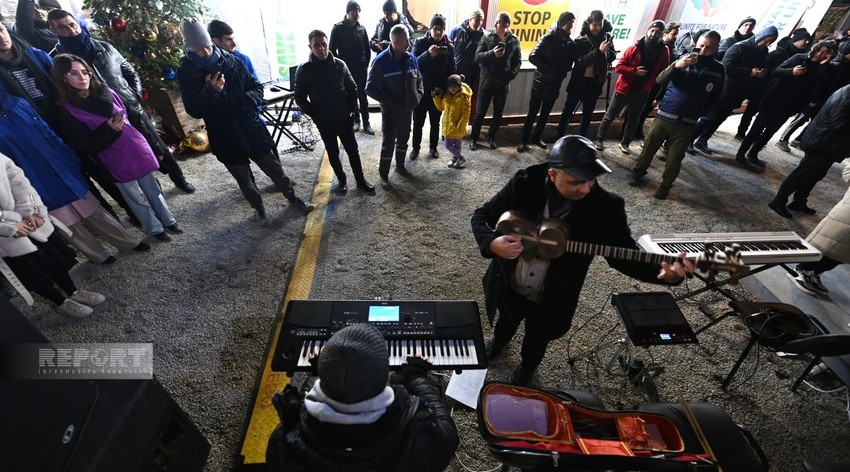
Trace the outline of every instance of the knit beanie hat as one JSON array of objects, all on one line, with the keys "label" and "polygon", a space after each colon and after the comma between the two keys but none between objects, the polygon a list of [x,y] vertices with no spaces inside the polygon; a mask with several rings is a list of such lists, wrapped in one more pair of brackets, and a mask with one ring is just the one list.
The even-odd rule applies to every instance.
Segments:
[{"label": "knit beanie hat", "polygon": [[396,4],[393,0],[386,0],[386,1],[383,5],[382,12],[398,13],[398,10]]},{"label": "knit beanie hat", "polygon": [[753,17],[748,16],[739,23],[738,28],[742,26],[746,23],[752,23],[752,28],[755,28],[757,22],[756,21]]},{"label": "knit beanie hat", "polygon": [[439,14],[434,14],[431,20],[430,24],[430,28],[432,28],[436,26],[442,27],[444,30],[446,27],[446,21],[445,17],[444,17],[438,13]]},{"label": "knit beanie hat", "polygon": [[710,31],[712,31],[709,29],[700,29],[693,33],[693,40],[694,44],[696,44],[701,36]]},{"label": "knit beanie hat", "polygon": [[194,51],[212,45],[212,41],[209,34],[203,24],[198,21],[194,18],[186,18],[181,21],[180,26],[180,33],[183,38],[184,44],[184,48],[189,51]]},{"label": "knit beanie hat", "polygon": [[811,35],[806,28],[798,28],[791,33],[790,39],[791,43],[797,42],[802,39],[811,40]]},{"label": "knit beanie hat", "polygon": [[62,9],[62,7],[58,1],[56,0],[40,0],[37,2],[40,7],[51,7],[57,9]]},{"label": "knit beanie hat", "polygon": [[663,32],[666,27],[665,22],[662,20],[655,20],[647,27],[647,31],[648,31],[653,28],[659,28]]},{"label": "knit beanie hat", "polygon": [[353,0],[351,0],[347,3],[346,8],[346,13],[347,13],[353,10],[361,11],[361,7],[360,7],[359,3]]},{"label": "knit beanie hat", "polygon": [[389,355],[386,342],[379,330],[368,324],[355,324],[339,331],[331,337],[322,350],[318,358],[318,370],[322,389],[327,396],[336,401],[347,404],[354,404],[375,397],[383,391],[387,384],[389,369]]},{"label": "knit beanie hat", "polygon": [[756,34],[754,38],[756,43],[757,43],[769,37],[774,37],[774,41],[778,36],[778,31],[775,26],[771,25],[761,30]]},{"label": "knit beanie hat", "polygon": [[573,13],[569,12],[565,12],[561,13],[557,21],[557,27],[560,28],[564,26],[567,22],[576,20],[575,19],[575,15]]},{"label": "knit beanie hat", "polygon": [[483,11],[479,8],[474,10],[473,11],[469,17],[470,19],[477,18],[483,19],[484,15]]}]

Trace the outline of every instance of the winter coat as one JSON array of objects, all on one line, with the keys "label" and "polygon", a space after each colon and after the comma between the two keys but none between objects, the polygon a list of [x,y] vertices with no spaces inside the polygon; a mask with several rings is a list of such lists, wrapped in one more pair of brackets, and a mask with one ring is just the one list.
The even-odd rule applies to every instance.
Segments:
[{"label": "winter coat", "polygon": [[[422,75],[424,92],[429,93],[435,88],[447,89],[447,80],[450,75],[455,74],[457,70],[454,57],[455,55],[454,46],[445,34],[439,43],[435,42],[429,31],[423,37],[416,40],[413,45],[412,52],[417,58],[419,69]],[[431,45],[442,46],[447,47],[447,54],[433,57],[429,54],[428,50]]]},{"label": "winter coat", "polygon": [[695,125],[698,119],[709,112],[722,94],[725,77],[724,67],[712,57],[700,56],[696,64],[680,70],[675,68],[675,63],[669,65],[656,79],[659,84],[666,86],[658,107],[657,118],[664,121],[680,124]]},{"label": "winter coat", "polygon": [[308,413],[301,402],[299,415],[291,420],[297,425],[284,424],[288,414],[281,412],[281,424],[272,433],[266,453],[266,471],[282,472],[323,471],[372,472],[435,472],[445,470],[452,458],[459,443],[457,430],[439,389],[417,361],[402,365],[403,384],[391,383],[394,393],[394,401],[380,418],[371,424],[342,425],[319,421]]},{"label": "winter coat", "polygon": [[[846,264],[850,263],[850,189],[849,187],[842,200],[834,206],[809,235],[806,240],[822,252],[824,256]],[[850,181],[850,162],[844,167],[843,175],[844,181]]]},{"label": "winter coat", "polygon": [[460,91],[455,96],[445,91],[442,95],[434,96],[433,98],[436,108],[442,112],[442,134],[449,139],[463,139],[466,135],[466,131],[470,116],[472,89],[466,84],[462,82]]},{"label": "winter coat", "polygon": [[83,198],[89,190],[87,180],[81,170],[79,158],[53,131],[30,104],[24,99],[0,92],[0,152],[12,159],[28,176],[31,184],[38,192],[49,210],[55,210]]},{"label": "winter coat", "polygon": [[329,45],[329,51],[344,62],[352,73],[361,72],[366,72],[371,58],[371,52],[368,33],[365,28],[358,22],[351,26],[344,20],[333,26],[330,34]]},{"label": "winter coat", "polygon": [[597,93],[601,93],[601,88],[607,79],[611,63],[617,58],[612,46],[605,54],[599,50],[599,46],[609,35],[613,28],[608,20],[603,20],[603,27],[600,33],[595,36],[591,35],[587,20],[582,24],[581,35],[575,42],[576,54],[577,58],[567,88],[567,92],[577,92],[586,83],[583,79],[588,68],[592,68],[592,76],[597,78],[599,89]]},{"label": "winter coat", "polygon": [[383,116],[400,116],[411,111],[416,107],[424,92],[423,80],[418,65],[416,57],[410,52],[405,52],[399,61],[395,58],[390,47],[377,55],[368,74],[366,89],[367,95],[380,103]]},{"label": "winter coat", "polygon": [[748,40],[754,37],[754,33],[752,32],[747,36],[741,35],[739,31],[736,29],[733,34],[733,36],[723,39],[719,44],[718,51],[716,55],[717,59],[722,61],[725,54],[733,45],[738,43],[744,41]]},{"label": "winter coat", "polygon": [[475,61],[475,56],[478,45],[485,33],[484,29],[480,28],[476,31],[469,31],[469,20],[467,19],[450,31],[449,37],[453,43],[455,52],[455,61],[457,69],[460,73],[468,76],[471,74],[480,74],[480,67]]},{"label": "winter coat", "polygon": [[562,29],[556,27],[545,34],[539,39],[529,56],[529,60],[536,68],[531,88],[532,95],[557,96],[561,85],[567,74],[571,69],[577,57],[577,50],[573,41]]},{"label": "winter coat", "polygon": [[59,95],[52,80],[51,72],[53,64],[53,60],[47,53],[28,44],[19,38],[12,36],[12,46],[17,54],[17,59],[28,69],[35,79],[37,88],[43,92],[45,96],[37,101],[32,99],[16,79],[8,74],[0,74],[0,91],[5,91],[12,95],[20,97],[30,102],[39,112],[45,120],[52,125],[56,124],[56,120],[54,104]]},{"label": "winter coat", "polygon": [[55,47],[58,41],[57,35],[51,30],[48,22],[34,19],[34,13],[35,0],[18,0],[16,11],[16,19],[13,31],[15,35],[26,41],[35,48],[48,53]]},{"label": "winter coat", "polygon": [[480,90],[493,90],[505,87],[518,75],[522,63],[521,50],[518,38],[512,32],[507,31],[504,42],[506,46],[502,57],[497,57],[493,51],[497,44],[501,41],[495,31],[489,31],[479,43],[476,51],[475,60],[481,67],[481,77]]},{"label": "winter coat", "polygon": [[850,156],[850,85],[846,85],[832,94],[812,121],[804,130],[801,140],[801,149],[805,151],[807,156],[812,156],[839,162]]},{"label": "winter coat", "polygon": [[386,21],[386,18],[381,18],[378,23],[374,34],[369,42],[371,49],[377,53],[383,52],[382,51],[378,44],[386,42],[387,46],[384,50],[390,49],[388,44],[390,43],[390,32],[393,26],[400,24],[406,27],[409,34],[412,34],[414,30],[410,23],[405,15],[399,12],[397,21],[392,23]]},{"label": "winter coat", "polygon": [[116,182],[123,183],[139,179],[158,169],[159,163],[144,136],[127,121],[120,131],[113,130],[107,123],[112,114],[126,112],[126,108],[116,92],[107,89],[112,105],[102,103],[92,97],[70,102],[60,102],[60,119],[70,145],[79,151],[90,154],[96,154],[100,162]]},{"label": "winter coat", "polygon": [[327,60],[321,61],[311,54],[308,61],[297,68],[294,94],[296,103],[304,113],[311,117],[317,126],[335,127],[341,124],[351,121],[351,115],[358,113],[358,103],[357,86],[346,64],[340,59],[335,57],[329,51]]},{"label": "winter coat", "polygon": [[722,63],[726,70],[726,81],[724,85],[724,96],[731,96],[738,97],[742,100],[746,98],[753,86],[758,83],[758,79],[751,77],[752,68],[766,68],[766,60],[768,52],[767,48],[759,48],[754,37],[747,40],[733,44],[722,58]]},{"label": "winter coat", "polygon": [[[765,94],[761,104],[761,111],[767,113],[776,113],[791,116],[802,110],[811,102],[816,101],[816,97],[822,84],[827,86],[828,80],[825,74],[830,68],[825,64],[814,64],[807,53],[801,53],[790,57],[774,70],[766,86]],[[793,68],[799,65],[806,66],[806,72],[801,75],[793,76]]]},{"label": "winter coat", "polygon": [[[640,42],[644,41],[644,37],[625,50],[617,65],[614,69],[619,75],[615,87],[615,92],[622,95],[627,95],[631,90],[631,83],[638,77],[636,73],[637,68],[643,64],[643,59],[641,50],[639,46]],[[654,66],[646,68],[647,72],[645,79],[637,93],[647,95],[656,83],[655,79],[659,73],[667,67],[670,63],[670,55],[669,48],[660,42],[658,46],[659,50],[658,58]]]},{"label": "winter coat", "polygon": [[[497,257],[489,251],[490,242],[503,234],[493,230],[500,216],[507,210],[519,211],[529,215],[542,216],[544,208],[549,198],[546,187],[548,164],[544,163],[521,170],[489,201],[475,211],[471,220],[472,230],[482,256],[492,259],[483,279],[485,298],[485,310],[492,324],[499,300],[510,290],[509,279],[517,266],[517,261]],[[624,200],[620,197],[604,190],[597,182],[584,198],[575,202],[570,212],[562,218],[570,230],[571,240],[634,249],[638,249],[628,226]],[[552,259],[545,280],[539,314],[553,340],[560,337],[569,329],[588,270],[594,256],[575,253],[567,253],[560,257]],[[614,269],[645,282],[657,283],[658,265],[610,258],[606,262]]]},{"label": "winter coat", "polygon": [[181,60],[177,73],[183,102],[186,110],[191,116],[204,120],[210,143],[211,151],[222,164],[238,165],[249,164],[249,156],[262,157],[272,150],[274,143],[265,124],[260,118],[257,109],[261,103],[263,95],[263,86],[251,76],[244,64],[228,52],[214,46],[221,56],[219,67],[225,79],[225,85],[222,92],[218,92],[206,83],[207,71],[200,68],[185,57]]},{"label": "winter coat", "polygon": [[[7,156],[0,154],[0,257],[17,257],[34,252],[38,249],[32,241],[45,242],[55,229],[49,219],[48,210],[22,170]],[[44,224],[26,237],[13,238],[17,231],[17,225],[25,216],[40,215],[44,220]]]}]

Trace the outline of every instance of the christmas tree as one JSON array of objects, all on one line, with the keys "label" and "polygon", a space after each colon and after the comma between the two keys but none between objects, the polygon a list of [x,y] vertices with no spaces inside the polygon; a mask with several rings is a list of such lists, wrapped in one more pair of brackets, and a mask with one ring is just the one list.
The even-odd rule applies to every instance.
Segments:
[{"label": "christmas tree", "polygon": [[179,61],[184,55],[182,38],[179,33],[179,23],[183,18],[200,17],[204,14],[201,2],[197,0],[85,0],[84,6],[91,14],[92,21],[99,27],[90,31],[94,37],[109,42],[131,63],[141,77],[145,88],[156,88],[177,89],[178,85],[175,76]]}]

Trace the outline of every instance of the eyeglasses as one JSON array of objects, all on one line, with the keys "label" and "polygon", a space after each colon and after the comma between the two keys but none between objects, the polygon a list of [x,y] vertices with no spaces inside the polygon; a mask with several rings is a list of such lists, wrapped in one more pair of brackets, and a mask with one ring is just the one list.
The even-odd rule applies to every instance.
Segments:
[{"label": "eyeglasses", "polygon": [[78,78],[86,77],[90,77],[92,75],[90,71],[86,70],[78,71],[74,70],[70,70],[67,74]]}]

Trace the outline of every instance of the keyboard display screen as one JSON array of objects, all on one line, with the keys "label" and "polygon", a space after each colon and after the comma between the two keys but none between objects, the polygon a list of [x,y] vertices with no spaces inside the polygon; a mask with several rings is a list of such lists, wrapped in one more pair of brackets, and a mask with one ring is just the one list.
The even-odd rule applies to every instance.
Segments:
[{"label": "keyboard display screen", "polygon": [[400,318],[400,310],[398,305],[390,306],[378,305],[370,305],[368,311],[368,322],[399,322]]}]

